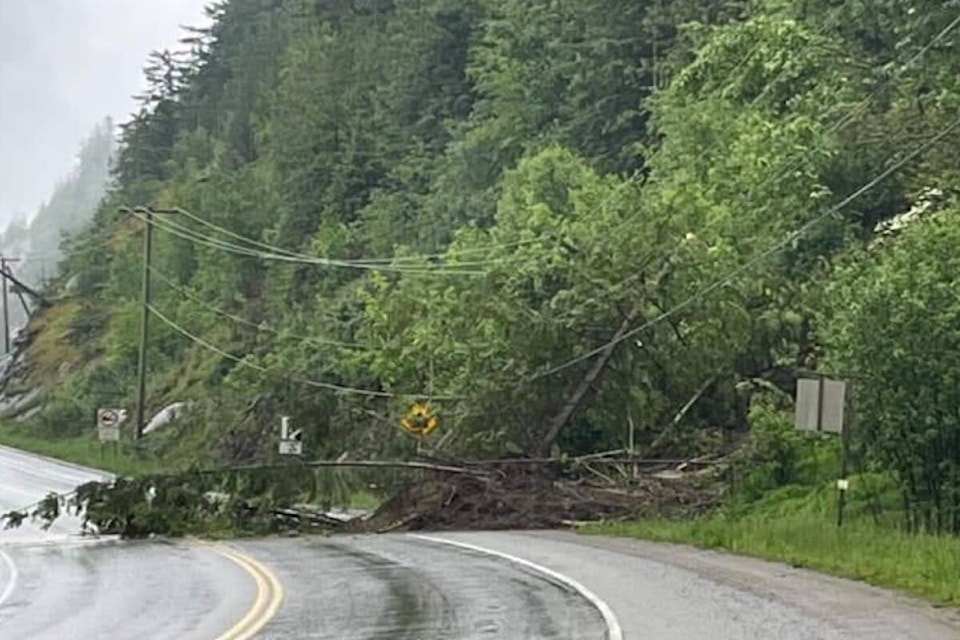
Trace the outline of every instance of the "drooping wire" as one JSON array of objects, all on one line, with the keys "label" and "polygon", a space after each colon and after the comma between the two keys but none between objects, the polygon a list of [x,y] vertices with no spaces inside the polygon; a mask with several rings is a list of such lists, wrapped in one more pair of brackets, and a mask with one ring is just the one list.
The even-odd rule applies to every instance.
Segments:
[{"label": "drooping wire", "polygon": [[252,249],[217,239],[204,237],[188,227],[158,216],[148,217],[149,210],[144,209],[133,209],[131,214],[145,223],[172,235],[193,243],[228,253],[265,260],[328,267],[350,268],[367,271],[381,271],[420,275],[467,276],[486,276],[486,271],[436,268],[420,268],[396,267],[388,265],[370,265],[344,262],[325,258],[302,256],[293,256]]},{"label": "drooping wire", "polygon": [[[904,63],[898,67],[892,75],[885,80],[885,85],[897,79],[934,46],[960,24],[960,14]],[[633,273],[623,280],[613,284],[602,294],[589,298],[584,304],[596,303],[613,292],[619,293],[625,286],[643,277],[646,267],[660,250],[655,248],[646,252],[637,262],[645,266]],[[853,105],[849,111],[826,129],[827,133],[836,133],[844,129],[855,120],[858,114],[882,91],[883,85],[875,88],[870,94]],[[783,170],[772,174],[751,190],[751,194],[758,192],[776,180],[786,176],[804,161],[799,158],[789,163]],[[770,86],[780,78],[785,71],[786,67],[748,104],[753,105],[766,93]],[[700,230],[700,234],[717,224],[717,219],[713,219],[705,224]],[[754,47],[750,54],[735,67],[734,71],[751,57],[759,47]],[[695,162],[699,162],[707,155],[708,151],[704,149]],[[728,76],[728,81],[734,76],[732,71]],[[825,33],[826,26],[817,32]],[[804,50],[813,46],[811,42]]]},{"label": "drooping wire", "polygon": [[166,325],[190,341],[206,349],[238,364],[255,370],[267,375],[274,375],[307,386],[336,392],[344,394],[380,398],[455,400],[460,396],[448,395],[414,394],[385,392],[358,388],[305,378],[300,376],[270,369],[252,362],[245,358],[228,352],[196,335],[177,323],[155,308],[152,304],[148,304],[147,308],[150,313]]},{"label": "drooping wire", "polygon": [[592,350],[545,370],[531,377],[529,381],[537,380],[554,374],[587,360],[667,319],[733,281],[734,279],[790,245],[814,227],[834,215],[843,208],[873,188],[918,155],[922,153],[958,127],[960,127],[960,117],[945,128],[838,203],[771,246],[721,278],[650,320],[638,326]]},{"label": "drooping wire", "polygon": [[150,266],[149,269],[152,275],[158,279],[171,289],[187,299],[212,312],[239,324],[247,326],[255,330],[305,342],[355,349],[370,349],[370,347],[359,343],[339,341],[284,332],[231,313],[208,302],[175,282],[170,278],[154,267]]},{"label": "drooping wire", "polygon": [[[200,225],[244,243],[278,254],[313,261],[318,257],[292,251],[239,234],[207,220],[181,207],[176,207],[171,210],[176,212]],[[394,265],[405,262],[425,259],[436,260],[447,258],[446,254],[435,253],[423,255],[351,259],[338,259],[332,260],[341,266],[352,265]],[[462,249],[458,252],[467,254],[487,252],[491,250],[512,248],[534,243],[540,239],[527,239],[490,246]],[[484,266],[489,261],[475,261],[473,262],[454,262],[447,266]]]}]

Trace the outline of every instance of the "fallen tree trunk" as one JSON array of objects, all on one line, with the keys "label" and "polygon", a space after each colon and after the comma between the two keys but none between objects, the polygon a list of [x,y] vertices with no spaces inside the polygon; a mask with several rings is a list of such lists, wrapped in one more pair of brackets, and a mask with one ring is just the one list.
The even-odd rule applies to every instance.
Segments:
[{"label": "fallen tree trunk", "polygon": [[552,419],[547,433],[540,445],[540,451],[544,453],[548,452],[564,427],[611,358],[622,338],[638,315],[640,311],[635,309],[625,318],[609,343],[600,353],[575,390],[568,399],[559,413]]},{"label": "fallen tree trunk", "polygon": [[202,470],[196,472],[203,475],[218,474],[229,472],[235,472],[265,470],[280,470],[295,467],[322,468],[388,468],[422,470],[448,474],[461,475],[486,476],[485,472],[479,470],[456,466],[415,461],[365,460],[320,460],[304,462],[292,462],[277,464],[251,465],[235,466],[223,468]]},{"label": "fallen tree trunk", "polygon": [[44,307],[49,307],[53,304],[38,292],[17,278],[8,270],[0,270],[0,275],[10,281],[16,287],[27,293],[36,300],[39,306]]}]

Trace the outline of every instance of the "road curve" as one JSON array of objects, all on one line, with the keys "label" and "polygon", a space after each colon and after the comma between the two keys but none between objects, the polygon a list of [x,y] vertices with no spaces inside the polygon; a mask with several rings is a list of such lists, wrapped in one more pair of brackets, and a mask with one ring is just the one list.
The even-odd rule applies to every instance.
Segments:
[{"label": "road curve", "polygon": [[0,636],[6,639],[131,638],[210,640],[220,637],[245,616],[257,598],[255,584],[243,568],[231,560],[210,551],[179,544],[137,543],[105,544],[71,542],[17,547],[6,550],[17,567],[19,575],[11,596],[0,608]]},{"label": "road curve", "polygon": [[544,640],[551,639],[606,640],[608,627],[596,607],[578,591],[535,569],[507,562],[497,557],[465,550],[400,534],[396,535],[262,540],[233,544],[272,567],[286,588],[285,602],[280,612],[264,629],[262,637],[277,640],[300,639],[329,640]]},{"label": "road curve", "polygon": [[[211,546],[188,543],[123,542],[113,539],[81,538],[79,519],[64,516],[46,532],[28,521],[20,529],[0,530],[0,637],[4,640],[59,640],[64,638],[206,640],[245,640],[254,636],[279,607],[283,588],[272,582],[272,574],[255,560]],[[0,512],[27,507],[50,492],[67,493],[83,482],[104,478],[108,475],[0,446]]]},{"label": "road curve", "polygon": [[[94,480],[103,480],[109,478],[109,474],[34,455],[11,448],[0,446],[0,514],[32,506],[50,492],[62,494],[68,493],[81,484]],[[47,532],[27,521],[21,528],[0,531],[0,545],[9,544],[17,541],[28,542],[63,540],[79,532],[80,522],[78,518],[65,515],[56,521]]]},{"label": "road curve", "polygon": [[856,582],[778,564],[675,545],[655,544],[636,540],[586,536],[566,532],[482,533],[445,534],[441,537],[515,555],[544,565],[586,585],[609,605],[621,623],[625,638],[668,640],[888,640],[960,640],[960,612],[953,609],[939,609],[918,600]]},{"label": "road curve", "polygon": [[[317,537],[235,541],[224,546],[194,543],[93,541],[75,536],[78,523],[67,519],[45,533],[33,527],[0,532],[0,639],[40,640],[65,638],[207,640],[291,639],[386,640],[510,640],[607,640],[655,638],[659,640],[957,640],[960,636],[960,614],[857,583],[780,565],[683,547],[555,532],[490,532]],[[23,507],[51,491],[63,492],[100,474],[0,447],[0,510]]]}]

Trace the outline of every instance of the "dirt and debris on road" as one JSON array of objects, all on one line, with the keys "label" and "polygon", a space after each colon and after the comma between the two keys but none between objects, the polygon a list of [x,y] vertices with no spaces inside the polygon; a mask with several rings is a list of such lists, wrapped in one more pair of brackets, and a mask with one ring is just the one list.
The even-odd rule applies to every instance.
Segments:
[{"label": "dirt and debris on road", "polygon": [[588,477],[568,477],[546,466],[520,466],[506,464],[486,468],[475,474],[431,475],[402,486],[371,515],[350,520],[343,529],[352,532],[375,532],[425,530],[454,530],[543,529],[554,528],[572,522],[634,518],[655,513],[659,515],[690,515],[704,512],[719,505],[720,491],[716,484],[693,478],[669,479],[643,475],[624,483],[600,482]]}]

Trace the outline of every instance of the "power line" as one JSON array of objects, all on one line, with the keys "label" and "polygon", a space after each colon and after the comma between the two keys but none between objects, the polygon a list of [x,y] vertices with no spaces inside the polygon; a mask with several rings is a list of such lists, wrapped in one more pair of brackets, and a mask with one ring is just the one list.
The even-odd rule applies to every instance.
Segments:
[{"label": "power line", "polygon": [[[214,224],[184,210],[178,208],[173,210],[206,227],[265,250],[263,251],[220,240],[210,240],[227,249],[247,252],[268,259],[315,265],[404,273],[429,274],[441,273],[455,275],[486,275],[484,271],[458,269],[458,267],[490,265],[490,261],[476,262],[460,262],[433,268],[422,266],[408,267],[391,264],[388,259],[354,260],[324,258],[295,252],[246,237]],[[186,233],[195,234],[189,227],[166,221],[171,225]]]},{"label": "power line", "polygon": [[[827,128],[826,133],[833,134],[844,129],[857,118],[861,111],[880,94],[884,86],[897,79],[918,60],[923,56],[944,37],[957,27],[960,23],[960,13],[958,16],[919,50],[906,62],[898,67],[892,75],[887,78],[866,97],[856,103],[847,113],[831,126]],[[785,170],[780,173],[778,177],[783,177],[800,165],[803,159],[798,159],[788,165]],[[765,180],[757,189],[767,186],[771,180]]]},{"label": "power line", "polygon": [[[655,248],[647,251],[638,262],[644,265],[641,269],[633,273],[629,276],[607,288],[602,295],[594,295],[581,304],[586,305],[601,301],[613,292],[619,292],[627,285],[643,277],[646,268],[660,250]],[[736,72],[759,52],[764,41],[762,38],[758,38],[747,54],[738,61],[727,75],[723,85],[730,85]],[[755,106],[760,99],[766,95],[772,86],[782,78],[790,67],[782,64],[780,71],[766,83],[762,90],[747,104],[747,108]],[[823,36],[830,27],[835,26],[838,21],[836,17],[830,23],[825,24],[815,32],[814,36]],[[795,57],[813,48],[815,42],[812,40],[798,52],[791,54]],[[704,149],[697,157],[693,164],[699,163],[710,153],[710,149]],[[716,222],[711,221],[706,224],[701,231],[708,229]],[[764,187],[772,180],[772,177],[763,182],[758,189]],[[779,175],[786,175],[793,167],[789,167]],[[662,147],[654,151],[653,158],[661,152]]]},{"label": "power line", "polygon": [[[312,265],[340,267],[374,271],[383,271],[414,275],[486,276],[488,271],[470,270],[454,268],[472,265],[487,266],[511,263],[521,258],[514,257],[472,262],[455,262],[448,265],[453,268],[405,267],[392,264],[379,264],[393,260],[385,258],[349,260],[322,258],[294,252],[238,234],[206,220],[181,208],[172,208],[164,211],[178,213],[210,229],[267,250],[263,251],[214,238],[203,237],[191,228],[172,221],[168,218],[162,220],[143,215],[147,210],[133,211],[133,215],[145,222],[183,239],[207,247],[247,257]],[[541,237],[467,249],[462,252],[482,252],[505,248],[516,247],[541,242]],[[606,196],[599,207],[604,208],[625,188],[635,183],[635,175],[625,180]],[[446,258],[448,254],[432,254],[425,256],[410,256],[410,260],[428,258]]]},{"label": "power line", "polygon": [[271,370],[251,362],[246,358],[232,354],[195,335],[156,309],[152,304],[147,304],[147,310],[162,322],[192,342],[208,350],[232,361],[239,365],[248,367],[268,375],[275,375],[303,385],[346,394],[380,398],[394,398],[440,400],[458,400],[460,396],[424,394],[403,394],[363,389],[314,380],[278,371]]},{"label": "power line", "polygon": [[[960,23],[960,14],[955,19],[946,26],[923,47],[906,62],[895,71],[894,78],[898,77],[924,55],[942,39],[957,27]],[[864,102],[863,101],[848,114],[848,119],[845,119],[841,124],[844,128],[851,117],[856,117],[853,112],[865,106],[865,102],[872,101],[880,92],[882,87],[877,87]]]},{"label": "power line", "polygon": [[960,117],[931,138],[867,183],[859,188],[840,202],[805,224],[800,228],[732,271],[722,279],[716,281],[663,313],[616,338],[588,352],[546,370],[530,378],[529,381],[537,380],[554,374],[598,355],[606,349],[630,338],[656,324],[671,317],[692,304],[733,281],[739,275],[747,271],[801,237],[809,230],[864,194],[914,158],[946,136],[960,125]]},{"label": "power line", "polygon": [[[239,241],[279,254],[316,261],[317,257],[291,251],[286,249],[247,237],[215,224],[182,208],[178,207],[174,210],[189,219],[212,230],[222,233]],[[435,253],[419,256],[400,256],[389,258],[349,259],[335,259],[338,264],[374,265],[379,264],[394,264],[398,261],[405,261],[425,259],[445,259],[446,254]],[[527,239],[480,248],[464,249],[460,253],[480,253],[499,248],[510,248],[535,243],[540,239]],[[454,262],[452,266],[481,266],[489,262]]]},{"label": "power line", "polygon": [[[884,85],[897,79],[940,40],[960,25],[960,14],[906,62],[898,67],[896,71],[884,81]],[[826,129],[827,133],[835,133],[846,128],[857,116],[860,111],[881,92],[882,86],[875,88],[869,95],[856,103],[847,113]],[[783,170],[770,176],[750,191],[751,195],[764,188],[773,181],[787,175],[802,163],[802,159],[796,159]],[[642,277],[644,273],[643,269],[610,286],[604,293],[619,292],[626,285]],[[753,106],[783,74],[788,67],[784,67],[747,106]],[[735,71],[751,57],[759,49],[758,45],[728,74],[727,81],[731,80]],[[644,268],[659,250],[651,249],[645,253],[639,262],[645,264]],[[584,304],[590,304],[606,297],[606,295],[598,295],[588,299]],[[717,218],[706,223],[700,231],[708,230],[717,223]],[[705,149],[697,158],[695,162],[703,160],[709,152]],[[826,25],[817,31],[817,35],[822,35],[830,25]],[[810,43],[802,51],[811,48],[814,43]]]},{"label": "power line", "polygon": [[[175,233],[169,229],[164,230],[186,239],[215,248],[220,248],[244,255],[330,266],[351,267],[364,269],[394,271],[405,273],[435,273],[443,271],[459,275],[487,275],[482,271],[461,271],[453,269],[437,269],[415,268],[396,266],[397,262],[427,259],[444,259],[449,257],[448,253],[438,253],[410,256],[399,256],[388,258],[334,259],[307,255],[289,250],[242,235],[211,222],[181,207],[175,207],[168,210],[175,212],[207,228],[267,252],[211,238],[204,238],[188,227],[166,220],[156,226],[168,225],[180,233]],[[512,248],[540,242],[542,238],[534,238],[503,243],[491,244],[483,247],[465,248],[457,252],[467,254],[488,252],[492,250]],[[621,182],[600,204],[600,208],[604,208],[622,190],[636,182],[637,173]],[[468,262],[452,262],[447,267],[483,266],[512,262],[514,258]],[[382,264],[387,267],[377,267]]]},{"label": "power line", "polygon": [[197,295],[190,292],[184,287],[176,283],[170,278],[152,266],[149,268],[152,275],[156,277],[173,290],[182,296],[207,309],[238,324],[248,326],[258,331],[269,333],[279,336],[314,343],[347,348],[364,349],[370,349],[370,347],[356,343],[338,341],[283,332],[231,313],[205,301]]},{"label": "power line", "polygon": [[142,212],[134,211],[133,215],[144,222],[175,236],[194,243],[229,253],[266,260],[316,266],[350,268],[367,271],[381,271],[415,275],[470,276],[484,276],[488,273],[484,271],[435,268],[421,268],[417,269],[384,265],[352,263],[332,259],[297,255],[287,255],[248,248],[213,238],[204,238],[188,227],[166,219],[162,221],[158,219],[149,220]]}]

